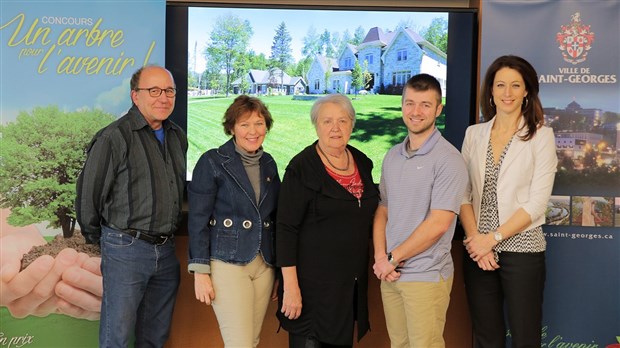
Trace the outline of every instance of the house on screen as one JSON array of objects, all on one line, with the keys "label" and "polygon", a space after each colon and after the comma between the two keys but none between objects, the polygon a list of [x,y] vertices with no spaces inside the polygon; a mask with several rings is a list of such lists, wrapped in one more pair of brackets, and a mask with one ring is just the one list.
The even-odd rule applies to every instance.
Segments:
[{"label": "house on screen", "polygon": [[436,77],[440,82],[444,95],[447,75],[446,62],[446,54],[420,36],[419,34],[408,28],[402,28],[393,32],[385,32],[377,27],[370,29],[362,43],[357,46],[348,44],[337,58],[332,58],[316,55],[307,75],[309,87],[309,93],[315,94],[326,93],[354,93],[355,91],[352,87],[352,73],[356,60],[363,69],[367,69],[371,76],[368,90],[372,92],[379,92],[389,90],[394,90],[394,87],[403,86],[410,77],[419,73],[427,73]]},{"label": "house on screen", "polygon": [[[249,94],[276,94],[289,95],[305,93],[306,85],[306,81],[301,77],[291,77],[280,69],[264,70],[251,69],[246,75],[232,82],[233,92],[236,94],[240,94],[244,93]],[[241,91],[241,84],[243,78],[249,83],[245,85],[250,87],[245,91]]]}]

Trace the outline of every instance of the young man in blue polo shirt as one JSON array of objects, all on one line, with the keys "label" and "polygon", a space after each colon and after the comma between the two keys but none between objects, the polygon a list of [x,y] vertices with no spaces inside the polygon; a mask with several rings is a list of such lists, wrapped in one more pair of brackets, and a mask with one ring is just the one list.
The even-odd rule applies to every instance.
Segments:
[{"label": "young man in blue polo shirt", "polygon": [[435,121],[442,111],[441,85],[432,75],[420,74],[410,78],[404,87],[402,99],[403,120],[409,132],[404,141],[390,149],[384,158],[380,183],[381,200],[375,215],[373,233],[375,254],[374,274],[381,280],[381,290],[387,327],[392,347],[444,347],[443,332],[453,278],[454,268],[450,251],[457,216],[468,179],[466,167],[458,150],[443,138],[435,126]]}]

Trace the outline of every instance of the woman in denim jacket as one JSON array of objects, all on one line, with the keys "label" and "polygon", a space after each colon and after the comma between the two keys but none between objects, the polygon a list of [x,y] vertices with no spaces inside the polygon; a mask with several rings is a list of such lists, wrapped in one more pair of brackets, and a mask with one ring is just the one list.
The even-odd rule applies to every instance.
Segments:
[{"label": "woman in denim jacket", "polygon": [[192,180],[188,187],[189,211],[189,261],[188,270],[194,274],[196,298],[207,305],[212,304],[219,326],[226,347],[254,347],[258,345],[261,328],[271,295],[274,282],[274,222],[280,183],[276,165],[272,157],[262,149],[262,143],[273,122],[272,118],[266,107],[259,99],[243,95],[236,98],[225,113],[223,124],[225,133],[233,137],[218,149],[212,149],[203,154],[195,167]]}]

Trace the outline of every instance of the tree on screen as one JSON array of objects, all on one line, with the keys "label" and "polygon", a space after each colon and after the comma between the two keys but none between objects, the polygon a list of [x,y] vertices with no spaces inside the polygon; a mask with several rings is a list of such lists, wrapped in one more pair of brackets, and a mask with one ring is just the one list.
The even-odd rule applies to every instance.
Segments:
[{"label": "tree on screen", "polygon": [[217,61],[217,57],[212,57],[212,59],[208,60],[205,72],[202,74],[204,75],[202,80],[206,82],[206,89],[211,90],[213,94],[218,94],[225,85],[224,77],[220,72],[221,62]]},{"label": "tree on screen", "polygon": [[332,31],[331,34],[331,46],[334,52],[334,57],[338,57],[339,56],[341,44],[343,43],[340,32],[336,31]]},{"label": "tree on screen", "polygon": [[34,108],[30,113],[21,111],[15,121],[0,126],[0,207],[12,209],[7,221],[14,226],[22,226],[47,221],[54,228],[62,227],[63,237],[72,237],[75,222],[74,204],[76,196],[76,181],[85,159],[85,150],[96,132],[113,121],[114,117],[99,110],[83,110],[72,112],[60,111],[57,106]]},{"label": "tree on screen", "polygon": [[269,61],[266,56],[262,53],[261,53],[257,55],[255,52],[251,51],[248,55],[249,59],[249,65],[254,69],[263,70],[267,70],[269,66]]},{"label": "tree on screen", "polygon": [[232,78],[233,68],[236,60],[240,58],[242,54],[246,52],[250,39],[253,34],[253,30],[248,20],[243,20],[235,15],[229,14],[217,18],[210,36],[210,42],[204,52],[206,61],[212,60],[216,61],[220,69],[225,71],[226,80],[225,83],[225,95],[229,95]]},{"label": "tree on screen", "polygon": [[355,93],[355,94],[359,93],[357,92],[364,87],[364,76],[361,65],[360,65],[358,60],[355,60],[354,68],[353,69],[351,73],[352,81],[352,86],[354,87]]},{"label": "tree on screen", "polygon": [[342,36],[336,46],[337,48],[336,56],[340,56],[343,53],[347,46],[353,39],[352,35],[351,34],[347,28],[343,33]]},{"label": "tree on screen", "polygon": [[331,58],[335,57],[336,52],[332,44],[332,36],[330,32],[326,29],[325,29],[323,33],[324,34],[321,34],[319,38],[319,42],[320,52],[321,54]]},{"label": "tree on screen", "polygon": [[356,60],[352,72],[352,85],[355,90],[356,95],[360,90],[364,90],[370,87],[369,83],[372,78],[371,74],[368,70],[368,61],[364,60],[363,68],[360,64],[358,60]]},{"label": "tree on screen", "polygon": [[448,23],[446,19],[438,17],[439,18],[434,18],[428,28],[421,33],[425,40],[426,40],[442,51],[442,52],[447,53],[448,27]]},{"label": "tree on screen", "polygon": [[251,84],[250,83],[248,75],[249,70],[253,68],[251,64],[251,54],[253,51],[248,52],[239,54],[233,65],[230,81],[238,81],[238,85],[239,89],[238,93],[246,93],[249,89]]},{"label": "tree on screen", "polygon": [[353,45],[357,46],[361,44],[365,38],[367,33],[365,29],[361,26],[358,26],[355,31],[354,34],[354,36],[351,42],[349,42]]},{"label": "tree on screen", "polygon": [[306,34],[303,39],[302,54],[307,57],[313,57],[317,54],[321,54],[320,43],[319,38],[321,37],[317,33],[315,28],[311,25],[308,29]]},{"label": "tree on screen", "polygon": [[284,83],[283,79],[284,73],[293,62],[293,58],[291,45],[292,39],[288,31],[284,22],[281,22],[276,31],[271,48],[271,53],[270,60],[273,68],[279,69],[280,83],[282,87]]},{"label": "tree on screen", "polygon": [[243,60],[240,60],[241,64],[236,67],[234,71],[234,78],[231,80],[235,81],[239,78],[239,93],[244,94],[242,93],[246,93],[250,90],[251,84],[248,75],[248,71],[250,71],[251,65],[249,57],[245,56]]},{"label": "tree on screen", "polygon": [[187,79],[188,90],[197,89],[198,89],[200,84],[199,81],[200,75],[196,73],[190,71],[190,72]]},{"label": "tree on screen", "polygon": [[307,75],[314,59],[311,57],[306,57],[301,59],[300,60],[300,61],[291,65],[287,70],[286,72],[291,76],[302,76],[306,81],[308,80]]},{"label": "tree on screen", "polygon": [[330,78],[332,75],[332,71],[331,69],[327,69],[324,74],[324,82],[325,86],[324,93],[327,94],[328,92],[329,87],[328,85]]}]

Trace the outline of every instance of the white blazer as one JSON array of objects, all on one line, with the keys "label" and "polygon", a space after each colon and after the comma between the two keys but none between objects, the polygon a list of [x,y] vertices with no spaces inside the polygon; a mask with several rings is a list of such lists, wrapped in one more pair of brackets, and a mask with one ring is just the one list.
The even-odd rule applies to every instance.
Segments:
[{"label": "white blazer", "polygon": [[[498,177],[497,192],[499,219],[500,225],[506,222],[519,208],[523,208],[531,217],[532,223],[523,230],[528,230],[541,225],[545,223],[545,212],[551,194],[557,167],[557,158],[554,134],[551,128],[544,126],[538,129],[534,137],[528,141],[521,140],[518,136],[514,138],[503,160]],[[495,118],[490,121],[470,126],[467,129],[462,149],[462,153],[468,170],[470,181],[462,204],[472,204],[477,223],[479,221],[481,200],[484,182],[487,149],[492,128]],[[520,131],[517,135],[525,134],[525,129]],[[525,121],[521,120],[520,129]]]}]

